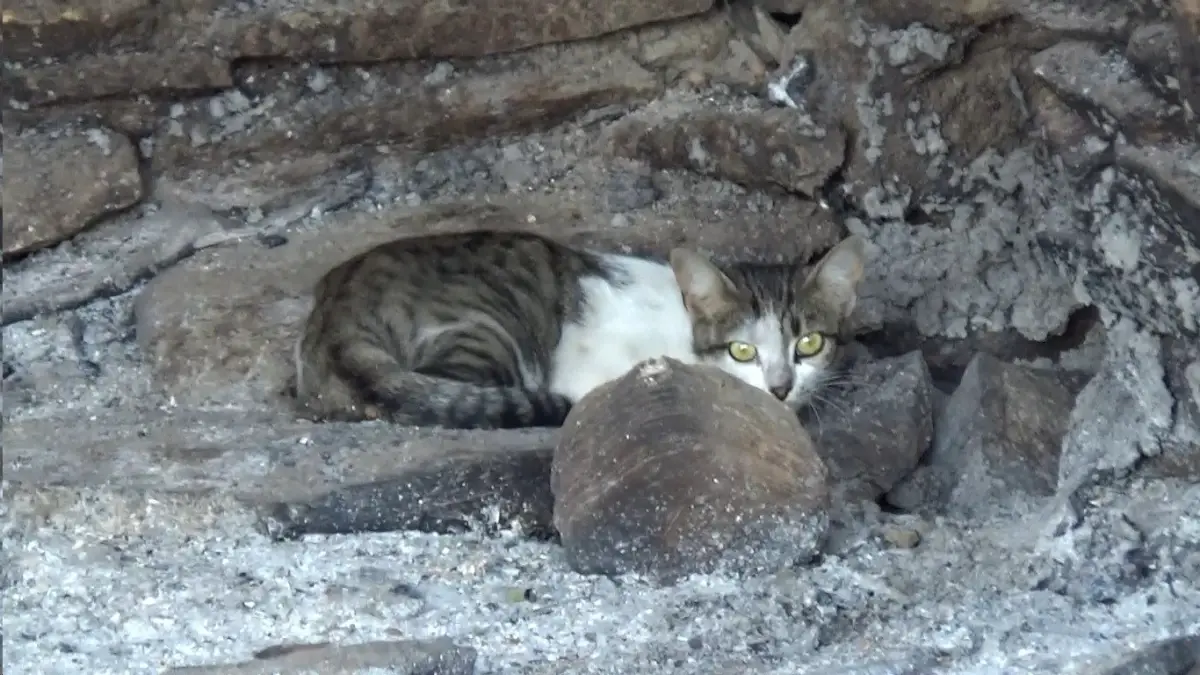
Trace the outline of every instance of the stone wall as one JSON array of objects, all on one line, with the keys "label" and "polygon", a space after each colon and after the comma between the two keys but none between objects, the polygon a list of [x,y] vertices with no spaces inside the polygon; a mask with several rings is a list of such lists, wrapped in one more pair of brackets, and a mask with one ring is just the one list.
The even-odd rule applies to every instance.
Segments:
[{"label": "stone wall", "polygon": [[[1194,382],[1181,374],[1200,357],[1200,162],[1195,1],[1091,4],[795,1],[715,7],[702,0],[626,4],[511,0],[464,12],[424,2],[238,5],[125,2],[84,6],[31,0],[6,10],[4,241],[4,320],[11,346],[6,364],[18,409],[66,385],[88,405],[160,394],[178,402],[281,410],[287,351],[317,274],[351,252],[397,234],[477,226],[528,227],[604,247],[660,250],[683,240],[732,258],[810,255],[850,230],[873,241],[871,276],[855,319],[860,338],[881,357],[922,349],[935,379],[949,392],[976,352],[1089,372],[1149,371],[1154,396],[1136,396],[1135,434],[1149,456],[1196,441]],[[46,365],[37,332],[48,320],[88,365]],[[115,345],[146,380],[136,387],[116,384],[129,373],[105,351]],[[1074,410],[1076,429],[1088,428],[1113,400]],[[1122,341],[1104,346],[1104,327],[1116,325]],[[1078,349],[1111,355],[1089,362]]]},{"label": "stone wall", "polygon": [[[484,227],[527,228],[605,249],[661,252],[683,242],[727,258],[807,258],[852,232],[867,238],[871,265],[852,328],[867,355],[848,395],[808,422],[829,472],[834,526],[864,503],[877,509],[846,526],[882,535],[835,535],[823,571],[848,585],[788,600],[777,625],[813,624],[812,648],[838,664],[864,658],[861,645],[900,634],[920,669],[980,652],[1008,668],[1010,651],[1042,666],[1075,658],[1019,632],[952,639],[935,635],[949,607],[982,632],[1061,615],[1075,632],[1126,644],[1130,622],[1105,612],[1141,602],[1166,616],[1200,597],[1194,518],[1200,467],[1200,0],[976,0],[730,0],[504,0],[470,3],[416,1],[19,0],[3,8],[4,471],[15,527],[4,526],[5,551],[26,551],[23,537],[42,537],[52,551],[58,530],[151,541],[168,521],[174,534],[236,539],[251,520],[277,536],[373,529],[457,527],[461,512],[428,514],[432,502],[551,530],[553,432],[456,434],[296,420],[286,396],[290,351],[316,277],[349,254],[395,236]],[[42,637],[47,622],[24,612],[14,649],[32,661],[75,658]],[[42,562],[4,564],[6,601],[42,575]],[[705,649],[749,658],[738,623]],[[975,527],[994,516],[1006,531],[1052,529],[1038,545]],[[590,659],[555,623],[554,647],[570,658]],[[865,591],[866,576],[894,581],[905,593]],[[612,672],[635,672],[642,655],[623,655]],[[508,647],[472,639],[498,663]],[[906,567],[890,548],[916,548]],[[878,508],[900,515],[878,528]],[[752,597],[739,616],[764,613]],[[642,494],[628,484],[613,503]]]}]

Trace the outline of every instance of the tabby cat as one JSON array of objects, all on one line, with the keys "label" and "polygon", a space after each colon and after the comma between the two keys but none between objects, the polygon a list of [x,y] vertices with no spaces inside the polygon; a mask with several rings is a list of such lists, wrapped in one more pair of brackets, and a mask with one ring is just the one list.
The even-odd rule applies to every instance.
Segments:
[{"label": "tabby cat", "polygon": [[852,236],[842,241],[812,266],[741,263],[718,266],[694,250],[673,249],[668,261],[578,249],[529,232],[477,231],[406,238],[377,246],[333,268],[316,284],[313,307],[296,347],[296,393],[303,407],[320,419],[382,419],[408,425],[466,428],[505,428],[561,425],[572,404],[598,385],[625,374],[634,364],[657,355],[718,367],[800,409],[831,373],[841,323],[854,307],[865,264],[863,240]]}]

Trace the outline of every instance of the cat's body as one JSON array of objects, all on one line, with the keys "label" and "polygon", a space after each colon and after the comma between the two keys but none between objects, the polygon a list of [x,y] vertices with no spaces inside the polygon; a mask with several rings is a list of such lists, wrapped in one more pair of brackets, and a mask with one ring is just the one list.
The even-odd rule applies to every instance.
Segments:
[{"label": "cat's body", "polygon": [[678,248],[667,261],[576,249],[531,233],[481,231],[403,239],[378,246],[335,267],[317,283],[313,308],[296,349],[296,396],[309,411],[325,419],[381,418],[404,424],[470,428],[558,426],[573,404],[597,386],[626,373],[634,364],[657,355],[720,367],[800,408],[827,376],[841,322],[850,312],[863,271],[862,241],[852,237],[841,243],[807,274],[799,265],[734,264],[719,269],[699,254]]}]

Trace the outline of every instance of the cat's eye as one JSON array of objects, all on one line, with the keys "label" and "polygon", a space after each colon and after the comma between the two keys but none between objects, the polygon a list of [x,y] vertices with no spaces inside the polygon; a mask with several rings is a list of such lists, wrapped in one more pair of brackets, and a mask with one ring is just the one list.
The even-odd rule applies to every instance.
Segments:
[{"label": "cat's eye", "polygon": [[820,332],[811,332],[799,338],[796,343],[795,350],[797,357],[802,358],[806,358],[811,357],[821,352],[825,345],[825,338]]},{"label": "cat's eye", "polygon": [[727,347],[729,355],[736,361],[741,362],[747,362],[753,360],[757,354],[757,349],[754,345],[747,343],[734,341],[729,343]]}]

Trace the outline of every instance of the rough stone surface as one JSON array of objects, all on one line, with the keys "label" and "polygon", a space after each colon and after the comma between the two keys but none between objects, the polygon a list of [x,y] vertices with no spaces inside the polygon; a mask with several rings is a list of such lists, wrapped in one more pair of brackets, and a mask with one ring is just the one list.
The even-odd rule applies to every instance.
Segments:
[{"label": "rough stone surface", "polygon": [[616,126],[612,131],[613,152],[620,156],[644,160],[657,168],[687,169],[760,189],[772,187],[812,196],[842,164],[845,139],[841,134],[812,126],[787,110],[723,112],[701,111],[680,112],[677,116],[654,117],[655,121],[647,122],[634,117]]},{"label": "rough stone surface", "polygon": [[[120,415],[96,415],[86,427],[66,424],[61,417],[12,422],[5,426],[4,475],[10,486],[67,485],[99,485],[122,492],[164,491],[185,494],[221,493],[269,510],[281,503],[306,503],[329,497],[336,489],[389,481],[429,480],[441,472],[458,477],[474,477],[462,485],[446,482],[442,488],[458,490],[457,496],[446,493],[447,506],[485,499],[489,475],[499,477],[491,487],[498,498],[506,489],[500,480],[511,476],[487,472],[490,466],[519,467],[526,457],[531,476],[554,442],[545,430],[496,434],[440,433],[409,429],[401,431],[383,424],[330,425],[314,423],[284,415],[227,411],[198,412],[166,406],[145,411],[133,422]],[[512,483],[513,503],[537,503],[549,488],[530,477],[524,484],[531,489]],[[43,440],[52,434],[58,441],[48,449]],[[413,512],[433,505],[414,505]],[[391,514],[400,521],[405,516],[397,512]],[[477,514],[457,514],[469,520]]]},{"label": "rough stone surface", "polygon": [[829,470],[831,487],[836,498],[846,502],[875,499],[892,488],[895,483],[912,471],[929,446],[933,433],[933,409],[934,393],[929,371],[921,354],[914,351],[906,355],[854,366],[840,380],[829,384],[830,389],[805,420],[817,445],[817,450]]},{"label": "rough stone surface", "polygon": [[545,0],[513,0],[490,4],[482,11],[462,12],[452,5],[433,5],[417,0],[397,2],[360,1],[328,4],[314,0],[300,3],[273,2],[224,8],[215,3],[154,3],[120,0],[105,4],[77,4],[61,0],[28,0],[6,7],[3,39],[14,58],[60,56],[106,48],[128,47],[156,48],[168,53],[183,48],[211,49],[232,59],[288,56],[308,60],[362,61],[438,57],[476,57],[550,43],[593,37],[638,25],[700,13],[711,7],[711,0],[664,0],[624,4],[589,0],[550,3]]},{"label": "rough stone surface", "polygon": [[1200,4],[1195,0],[1174,0],[1172,4],[1180,41],[1180,89],[1193,121],[1200,117],[1200,66],[1196,66],[1200,61]]},{"label": "rough stone surface", "polygon": [[142,197],[143,190],[135,150],[127,138],[102,128],[58,129],[37,133],[10,135],[5,139],[5,174],[3,184],[3,242],[5,255],[25,252],[56,244],[85,229],[103,215],[132,205]]},{"label": "rough stone surface", "polygon": [[829,491],[827,470],[811,439],[792,412],[769,395],[715,369],[686,365],[671,359],[653,359],[579,400],[568,416],[554,454],[551,482],[555,502],[554,518],[569,564],[580,573],[619,574],[637,572],[671,583],[687,575],[718,570],[735,574],[777,569],[812,557],[819,549],[828,524]]},{"label": "rough stone surface", "polygon": [[286,540],[309,534],[349,534],[411,530],[444,533],[459,533],[472,530],[518,529],[530,536],[554,539],[553,502],[550,484],[553,437],[541,432],[515,437],[507,445],[495,438],[463,439],[464,448],[450,455],[404,469],[394,477],[344,485],[310,500],[272,503],[264,514],[264,529],[273,537]]},{"label": "rough stone surface", "polygon": [[[83,232],[5,259],[3,292],[4,498],[0,503],[5,671],[51,675],[96,672],[160,673],[168,667],[242,663],[281,645],[446,638],[477,651],[479,673],[804,675],[885,671],[976,675],[1185,669],[1186,637],[1200,634],[1196,532],[1200,222],[1197,0],[1146,2],[765,0],[756,5],[675,0],[631,5],[514,0],[464,12],[402,3],[16,0],[3,6],[4,226],[18,226],[9,190],[36,169],[67,178],[68,198],[29,202],[35,215],[96,195],[100,164],[53,151],[87,130],[104,130],[143,189],[129,210],[80,209]],[[870,240],[868,277],[848,330],[885,364],[919,350],[931,371],[930,405],[942,409],[977,352],[1056,378],[1071,370],[1094,376],[1070,414],[1055,495],[989,499],[977,512],[900,513],[863,501],[837,504],[820,558],[799,566],[751,576],[698,575],[662,589],[633,573],[609,578],[574,574],[561,547],[537,537],[547,498],[545,451],[510,437],[445,437],[369,425],[316,427],[293,419],[278,395],[309,280],[335,255],[418,222],[455,228],[502,222],[617,251],[658,253],[682,243],[728,259],[781,260],[812,255],[852,232]],[[877,395],[862,387],[821,408],[810,430],[859,428],[922,398],[910,390],[879,400],[906,379],[906,366]],[[900,454],[828,487],[865,498],[911,460]],[[934,472],[917,470],[918,494],[942,494]],[[319,534],[411,526],[426,533]],[[427,510],[417,492],[464,501]],[[622,132],[650,152],[613,152]],[[740,141],[777,144],[772,162]],[[674,140],[701,140],[699,160]],[[22,157],[17,141],[38,140]]]},{"label": "rough stone surface", "polygon": [[459,647],[447,638],[436,640],[392,640],[338,645],[324,644],[282,645],[257,652],[254,660],[232,664],[203,666],[188,666],[166,669],[166,675],[301,675],[305,673],[319,672],[331,675],[352,675],[367,669],[380,669],[399,675],[474,675],[476,654],[474,649]]},{"label": "rough stone surface", "polygon": [[967,368],[958,387],[937,416],[938,435],[916,476],[898,486],[888,497],[889,503],[907,509],[948,507],[959,512],[973,513],[1013,499],[1054,495],[1059,469],[1059,452],[1076,395],[1086,382],[1086,376],[1005,363],[991,356],[980,353]]},{"label": "rough stone surface", "polygon": [[645,102],[660,90],[660,80],[620,49],[567,45],[555,49],[556,54],[516,55],[486,66],[457,72],[441,64],[426,66],[399,61],[352,70],[330,71],[319,67],[275,68],[248,66],[239,74],[251,96],[239,89],[212,98],[179,105],[151,138],[153,161],[165,172],[177,173],[226,163],[233,159],[259,161],[291,153],[336,152],[348,145],[368,143],[401,143],[426,151],[476,138],[548,128],[590,108]]},{"label": "rough stone surface", "polygon": [[1071,490],[1099,475],[1126,472],[1142,460],[1159,471],[1196,478],[1200,451],[1200,427],[1198,423],[1195,378],[1197,368],[1192,366],[1200,352],[1193,341],[1170,341],[1164,350],[1164,340],[1152,334],[1139,330],[1127,320],[1114,327],[1104,368],[1083,389],[1071,413],[1068,433],[1063,443],[1061,460],[1057,477],[1059,489]]},{"label": "rough stone surface", "polygon": [[15,65],[5,71],[0,81],[8,87],[9,95],[26,104],[34,106],[128,95],[204,92],[234,86],[229,60],[204,51],[182,51],[167,58],[157,53],[93,54],[82,55],[65,61],[45,64]]}]

